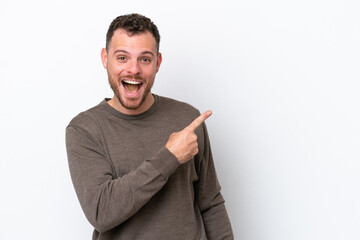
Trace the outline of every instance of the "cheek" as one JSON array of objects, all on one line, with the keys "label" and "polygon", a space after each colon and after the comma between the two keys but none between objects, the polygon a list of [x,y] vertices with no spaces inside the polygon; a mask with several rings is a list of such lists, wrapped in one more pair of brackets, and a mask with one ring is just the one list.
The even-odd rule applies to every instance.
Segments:
[{"label": "cheek", "polygon": [[157,66],[155,66],[157,65],[153,66],[150,68],[149,68],[148,72],[149,74],[148,75],[152,77],[156,77],[155,76],[158,70]]},{"label": "cheek", "polygon": [[156,72],[152,71],[148,73],[147,77],[149,81],[150,82],[154,82],[155,76],[156,76]]},{"label": "cheek", "polygon": [[109,69],[108,67],[109,71],[109,73],[113,76],[117,76],[121,74],[123,70],[122,69],[121,67],[116,65],[112,65]]}]

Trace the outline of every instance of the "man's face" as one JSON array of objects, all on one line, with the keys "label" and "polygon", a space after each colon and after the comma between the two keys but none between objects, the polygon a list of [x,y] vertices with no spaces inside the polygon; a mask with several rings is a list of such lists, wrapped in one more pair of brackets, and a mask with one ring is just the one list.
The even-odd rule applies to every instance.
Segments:
[{"label": "man's face", "polygon": [[115,95],[113,99],[117,102],[119,110],[123,112],[140,113],[152,104],[153,99],[150,93],[157,72],[161,63],[161,54],[157,52],[156,40],[150,32],[141,33],[133,35],[129,35],[124,29],[116,29],[107,50],[103,49],[102,52],[102,59],[103,65],[107,70],[109,82],[112,89]]}]

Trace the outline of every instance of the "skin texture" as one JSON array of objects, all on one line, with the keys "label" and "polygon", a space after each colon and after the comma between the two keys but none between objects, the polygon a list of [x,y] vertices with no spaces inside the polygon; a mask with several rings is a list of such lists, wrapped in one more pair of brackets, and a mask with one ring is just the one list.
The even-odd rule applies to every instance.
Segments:
[{"label": "skin texture", "polygon": [[[152,105],[154,101],[151,91],[155,78],[162,61],[162,57],[161,53],[157,52],[157,47],[155,39],[152,34],[148,32],[131,35],[123,29],[116,29],[107,50],[102,48],[101,56],[102,62],[104,67],[107,71],[109,83],[114,92],[113,98],[108,102],[112,107],[125,114],[132,115],[139,114],[149,109]],[[171,134],[165,147],[176,156],[180,164],[187,162],[198,153],[198,145],[195,130],[212,114],[211,111],[206,111],[192,122],[192,123],[181,131]],[[130,80],[139,83],[139,89],[133,93],[126,90],[123,82]]]}]

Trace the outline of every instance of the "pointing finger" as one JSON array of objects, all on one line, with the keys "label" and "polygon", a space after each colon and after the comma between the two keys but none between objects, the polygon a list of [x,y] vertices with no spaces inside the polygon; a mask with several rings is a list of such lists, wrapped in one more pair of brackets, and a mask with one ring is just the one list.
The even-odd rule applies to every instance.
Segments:
[{"label": "pointing finger", "polygon": [[209,110],[205,112],[195,119],[187,128],[193,131],[195,131],[206,119],[212,115],[212,112]]}]

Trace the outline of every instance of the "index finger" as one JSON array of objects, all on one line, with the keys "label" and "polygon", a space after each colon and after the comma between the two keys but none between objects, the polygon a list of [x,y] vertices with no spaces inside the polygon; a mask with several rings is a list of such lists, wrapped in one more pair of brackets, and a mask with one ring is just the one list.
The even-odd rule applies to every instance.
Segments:
[{"label": "index finger", "polygon": [[209,110],[205,112],[198,117],[189,125],[188,126],[187,128],[193,131],[195,131],[206,119],[212,115],[212,112]]}]

